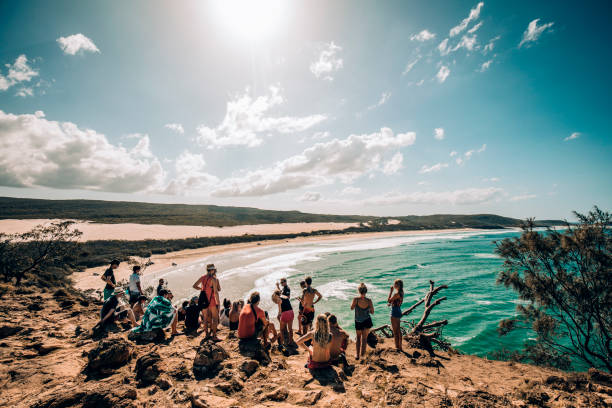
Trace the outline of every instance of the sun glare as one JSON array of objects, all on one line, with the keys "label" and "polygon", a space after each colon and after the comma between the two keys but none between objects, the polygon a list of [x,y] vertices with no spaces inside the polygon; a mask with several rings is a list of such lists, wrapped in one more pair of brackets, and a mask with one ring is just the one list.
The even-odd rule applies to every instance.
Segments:
[{"label": "sun glare", "polygon": [[268,38],[277,32],[280,25],[285,15],[285,10],[287,2],[284,0],[212,0],[211,5],[214,13],[213,17],[218,23],[232,34],[241,38],[239,39],[257,42]]}]

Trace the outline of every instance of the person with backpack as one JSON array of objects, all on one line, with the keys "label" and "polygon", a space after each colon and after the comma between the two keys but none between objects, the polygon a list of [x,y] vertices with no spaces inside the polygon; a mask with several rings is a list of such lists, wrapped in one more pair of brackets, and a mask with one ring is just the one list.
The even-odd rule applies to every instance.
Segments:
[{"label": "person with backpack", "polygon": [[208,264],[206,268],[207,269],[207,273],[201,277],[194,283],[193,288],[200,291],[199,301],[198,304],[202,311],[202,317],[205,322],[206,338],[211,337],[213,341],[217,342],[221,340],[217,336],[217,329],[219,317],[219,292],[221,289],[219,281],[216,277],[216,268],[214,264]]}]

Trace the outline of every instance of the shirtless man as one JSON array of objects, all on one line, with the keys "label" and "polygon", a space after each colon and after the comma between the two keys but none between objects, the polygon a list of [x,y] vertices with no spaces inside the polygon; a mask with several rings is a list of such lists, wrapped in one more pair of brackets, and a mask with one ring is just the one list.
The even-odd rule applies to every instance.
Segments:
[{"label": "shirtless man", "polygon": [[342,329],[338,324],[336,316],[332,314],[328,318],[330,328],[330,332],[332,336],[331,344],[330,349],[330,360],[334,363],[342,363],[344,369],[348,369],[348,364],[346,359],[345,352],[348,344],[348,340],[349,336],[347,332]]},{"label": "shirtless man", "polygon": [[[309,357],[307,367],[310,371],[329,367],[330,362],[332,335],[330,334],[329,323],[326,315],[320,314],[317,318],[315,330],[309,332],[297,340],[298,346],[303,348],[308,351]],[[311,339],[311,346],[307,346],[305,342]]]},{"label": "shirtless man", "polygon": [[303,308],[303,319],[302,317],[303,325],[303,333],[306,333],[311,330],[312,323],[314,319],[315,314],[315,310],[314,305],[321,300],[322,296],[318,291],[311,286],[312,282],[312,277],[306,277],[305,279],[306,287],[303,291],[301,301]]},{"label": "shirtless man", "polygon": [[212,337],[212,341],[220,341],[217,336],[217,328],[219,317],[219,307],[220,303],[219,298],[219,291],[221,290],[219,281],[216,277],[216,267],[212,264],[207,264],[207,273],[201,277],[194,283],[193,288],[205,293],[209,303],[208,307],[202,310],[203,319],[205,319],[205,323],[206,337]]}]

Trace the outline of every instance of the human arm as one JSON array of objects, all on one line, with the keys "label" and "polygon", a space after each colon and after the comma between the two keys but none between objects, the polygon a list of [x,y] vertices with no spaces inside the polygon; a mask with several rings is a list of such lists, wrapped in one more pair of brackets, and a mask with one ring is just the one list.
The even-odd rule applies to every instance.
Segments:
[{"label": "human arm", "polygon": [[354,298],[351,305],[350,309],[353,310],[355,309],[357,302],[357,298]]},{"label": "human arm", "polygon": [[374,308],[373,303],[371,299],[369,299],[369,308],[370,314],[374,314]]},{"label": "human arm", "polygon": [[313,337],[313,333],[312,331],[307,333],[298,339],[297,338],[296,344],[298,344],[298,346],[310,352],[310,348],[309,347],[305,345],[305,342],[312,339]]},{"label": "human arm", "polygon": [[141,293],[142,295],[143,291],[141,287],[140,279],[138,279],[138,282],[137,280],[136,285],[138,289],[139,293]]},{"label": "human arm", "polygon": [[115,308],[111,308],[109,312],[103,317],[100,320],[95,326],[96,327],[102,326],[106,320],[108,320],[115,312]]},{"label": "human arm", "polygon": [[200,277],[193,285],[193,289],[195,289],[201,291],[203,290],[203,288],[201,284],[202,282],[202,277]]},{"label": "human arm", "polygon": [[318,290],[315,289],[315,295],[317,298],[313,303],[313,305],[317,303],[321,300],[322,296],[318,291]]},{"label": "human arm", "polygon": [[393,292],[394,288],[395,287],[391,286],[388,298],[388,303],[390,304],[392,302],[393,298]]}]

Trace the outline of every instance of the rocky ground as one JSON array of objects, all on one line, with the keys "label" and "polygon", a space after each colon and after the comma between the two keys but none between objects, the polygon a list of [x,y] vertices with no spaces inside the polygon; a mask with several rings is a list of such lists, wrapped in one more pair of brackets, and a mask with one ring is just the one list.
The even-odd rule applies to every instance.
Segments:
[{"label": "rocky ground", "polygon": [[388,341],[382,343],[361,362],[349,361],[356,366],[353,373],[347,374],[337,367],[314,377],[304,368],[306,358],[304,353],[287,357],[277,351],[271,351],[269,359],[250,350],[240,350],[237,339],[229,339],[227,330],[219,336],[225,340],[217,345],[202,341],[202,336],[190,337],[181,335],[156,344],[139,344],[128,339],[127,331],[118,331],[100,339],[92,338],[91,330],[98,314],[99,303],[66,290],[44,293],[22,290],[3,294],[0,302],[0,406],[49,408],[70,407],[219,407],[266,406],[283,407],[295,406],[350,407],[373,406],[424,407],[607,407],[612,406],[612,376],[593,370],[588,373],[569,373],[521,364],[486,360],[478,357],[438,352],[432,357],[422,350],[411,349],[401,354],[392,349]]}]

